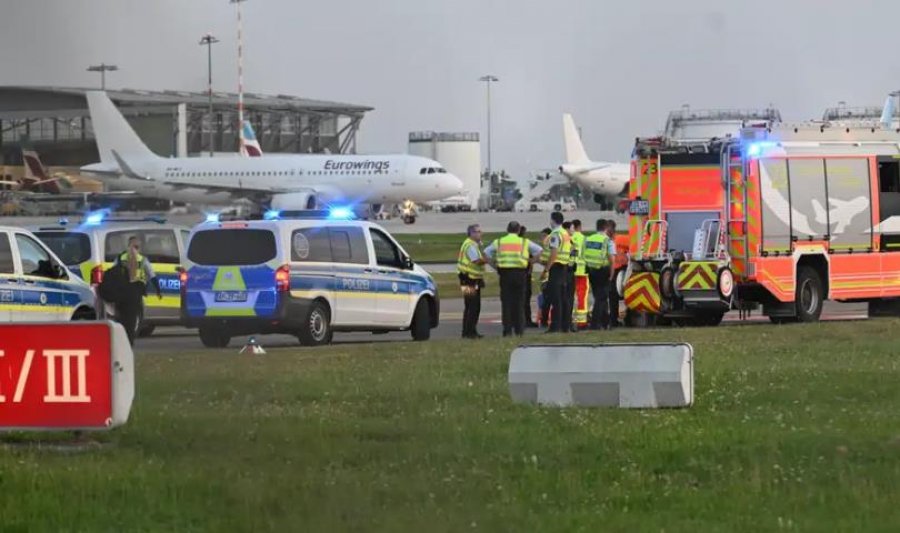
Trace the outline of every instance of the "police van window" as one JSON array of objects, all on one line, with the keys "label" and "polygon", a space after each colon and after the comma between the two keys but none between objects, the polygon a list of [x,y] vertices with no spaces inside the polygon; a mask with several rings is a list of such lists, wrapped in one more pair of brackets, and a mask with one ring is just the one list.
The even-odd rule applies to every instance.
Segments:
[{"label": "police van window", "polygon": [[189,238],[190,232],[189,230],[181,230],[182,244],[185,248],[187,247]]},{"label": "police van window", "polygon": [[8,235],[5,233],[0,233],[0,274],[13,274],[15,271],[12,255],[11,247]]},{"label": "police van window", "polygon": [[22,269],[23,274],[44,277],[53,278],[57,277],[53,271],[53,262],[50,255],[33,239],[23,234],[16,234],[15,238],[19,251]]},{"label": "police van window", "polygon": [[53,231],[34,232],[43,243],[55,253],[65,265],[78,265],[91,259],[91,250],[90,239],[87,234],[76,232]]},{"label": "police van window", "polygon": [[369,264],[368,250],[362,228],[356,227],[330,227],[329,231],[333,261],[342,263]]},{"label": "police van window", "polygon": [[188,249],[187,256],[191,262],[201,265],[228,266],[258,265],[269,261],[275,258],[277,253],[274,233],[270,230],[258,229],[217,229],[196,232],[191,238]]},{"label": "police van window", "polygon": [[381,231],[374,229],[370,229],[370,233],[372,238],[376,261],[379,266],[386,266],[398,268],[402,268],[399,251],[393,243]]},{"label": "police van window", "polygon": [[104,253],[106,262],[113,262],[123,253],[127,251],[127,244],[130,236],[136,236],[140,244],[140,253],[152,263],[164,263],[175,264],[180,263],[180,256],[174,230],[123,230],[108,233],[105,240]]},{"label": "police van window", "polygon": [[291,255],[292,261],[305,262],[332,262],[332,255],[328,232],[327,228],[304,228],[293,231],[291,242]]}]

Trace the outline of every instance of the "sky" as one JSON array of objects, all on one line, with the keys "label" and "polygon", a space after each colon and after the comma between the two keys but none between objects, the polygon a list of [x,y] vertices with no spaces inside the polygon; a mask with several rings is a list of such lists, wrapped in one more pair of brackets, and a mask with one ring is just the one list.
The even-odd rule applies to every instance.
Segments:
[{"label": "sky", "polygon": [[[824,110],[842,100],[851,105],[880,105],[889,91],[900,88],[900,57],[897,34],[900,5],[896,0],[629,0],[328,0],[248,0],[243,4],[245,45],[245,91],[284,94],[374,106],[363,122],[357,149],[363,153],[405,152],[409,131],[479,131],[486,139],[486,93],[478,78],[490,72],[501,80],[492,87],[493,168],[504,168],[521,180],[532,170],[555,168],[563,161],[562,113],[573,112],[589,155],[596,160],[627,161],[634,138],[659,133],[669,112],[687,103],[694,108],[755,108],[775,104],[786,121],[820,118]],[[237,90],[236,10],[225,0],[0,0],[0,84],[18,85],[94,86],[98,75],[84,71],[88,65],[104,62],[118,65],[121,71],[107,75],[108,88],[206,90],[206,49],[197,43],[209,31],[221,40],[213,49],[214,90]]]}]

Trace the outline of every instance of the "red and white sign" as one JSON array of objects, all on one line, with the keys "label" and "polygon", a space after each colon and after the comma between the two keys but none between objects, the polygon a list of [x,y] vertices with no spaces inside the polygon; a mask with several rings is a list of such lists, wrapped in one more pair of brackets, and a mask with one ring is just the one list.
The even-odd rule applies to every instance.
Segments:
[{"label": "red and white sign", "polygon": [[108,429],[124,424],[127,420],[134,394],[133,354],[123,327],[111,322],[73,322],[44,324],[0,324],[0,430],[42,430]]}]

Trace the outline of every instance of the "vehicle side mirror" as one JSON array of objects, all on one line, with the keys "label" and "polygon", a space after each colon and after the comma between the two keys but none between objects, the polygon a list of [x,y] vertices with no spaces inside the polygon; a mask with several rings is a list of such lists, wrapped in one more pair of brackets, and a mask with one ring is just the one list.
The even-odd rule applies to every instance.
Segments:
[{"label": "vehicle side mirror", "polygon": [[67,279],[68,277],[67,271],[66,267],[58,264],[54,264],[52,268],[54,275],[56,279]]},{"label": "vehicle side mirror", "polygon": [[409,256],[403,255],[401,259],[402,263],[404,269],[408,270],[412,270],[414,266],[414,263]]}]

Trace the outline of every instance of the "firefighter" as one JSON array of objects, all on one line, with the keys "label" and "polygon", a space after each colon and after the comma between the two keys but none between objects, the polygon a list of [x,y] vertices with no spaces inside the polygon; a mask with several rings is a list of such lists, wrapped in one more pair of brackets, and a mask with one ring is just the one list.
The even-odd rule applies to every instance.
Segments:
[{"label": "firefighter", "polygon": [[481,290],[484,286],[484,266],[487,261],[481,249],[482,232],[479,224],[473,224],[467,227],[467,237],[462,244],[458,256],[457,268],[460,286],[464,299],[464,308],[462,330],[462,338],[475,339],[483,337],[476,329],[480,315],[481,301]]},{"label": "firefighter", "polygon": [[541,247],[521,236],[519,222],[511,221],[507,227],[507,234],[496,240],[484,250],[485,256],[490,257],[500,277],[500,293],[502,313],[503,333],[504,338],[513,334],[521,337],[524,333],[525,320],[524,311],[525,286],[527,271],[533,257],[538,257],[541,252]]},{"label": "firefighter", "polygon": [[117,257],[117,264],[125,266],[128,276],[128,283],[122,289],[126,292],[116,304],[115,315],[116,321],[120,323],[126,331],[130,344],[133,345],[143,305],[143,298],[147,293],[147,285],[152,284],[155,288],[158,299],[162,299],[162,295],[158,280],[148,259],[140,253],[140,243],[138,237],[132,236],[128,239],[127,249]]},{"label": "firefighter", "polygon": [[573,281],[573,327],[576,329],[587,326],[589,281],[583,255],[584,249],[585,237],[582,231],[582,223],[579,219],[572,220],[572,243],[574,253],[574,265],[571,266],[572,272],[571,278]]},{"label": "firefighter", "polygon": [[593,299],[593,305],[590,323],[590,329],[594,330],[601,329],[608,329],[610,321],[609,304],[609,291],[611,276],[608,241],[609,237],[607,233],[608,221],[598,218],[596,225],[597,232],[587,237],[583,254],[589,278]]},{"label": "firefighter", "polygon": [[615,259],[617,251],[615,242],[616,228],[616,222],[611,219],[607,221],[607,234],[609,238],[607,242],[610,265],[610,277],[609,302],[610,324],[610,329],[618,327],[622,324],[619,321],[619,296],[615,281],[616,274],[615,267]]},{"label": "firefighter", "polygon": [[547,332],[570,332],[571,307],[568,314],[565,310],[566,294],[568,290],[568,267],[571,248],[571,240],[568,233],[562,227],[564,218],[561,212],[556,211],[551,214],[551,233],[549,237],[547,247],[549,251],[544,262],[544,268],[549,270],[547,285],[547,303],[550,307],[551,322]]},{"label": "firefighter", "polygon": [[[542,269],[540,279],[540,291],[538,299],[538,306],[540,314],[539,325],[544,327],[548,327],[550,310],[549,299],[547,291],[549,274],[549,269],[544,266]],[[547,228],[542,229],[541,234],[542,252],[540,258],[540,263],[545,266],[550,254],[549,242],[551,230],[548,226]]]},{"label": "firefighter", "polygon": [[[533,281],[533,269],[534,261],[530,261],[526,273],[525,298],[523,304],[523,308],[525,315],[525,328],[535,328],[539,325],[536,323],[532,314],[532,295],[533,289],[532,285]],[[519,237],[526,238],[527,229],[523,224],[519,231]],[[542,254],[542,247],[538,246],[540,249]]]}]

